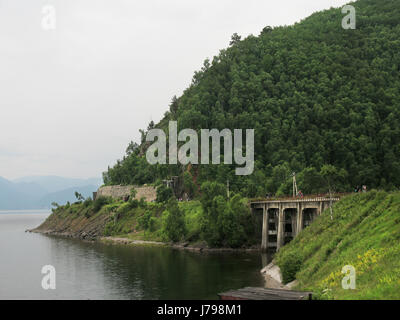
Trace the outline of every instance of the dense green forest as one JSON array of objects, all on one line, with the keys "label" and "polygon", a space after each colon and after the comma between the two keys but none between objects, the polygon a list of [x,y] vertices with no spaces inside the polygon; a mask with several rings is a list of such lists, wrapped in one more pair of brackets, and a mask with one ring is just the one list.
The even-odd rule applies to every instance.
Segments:
[{"label": "dense green forest", "polygon": [[[356,8],[357,26],[355,30],[344,30],[341,24],[344,15],[339,7],[319,12],[294,25],[274,28],[267,27],[257,36],[252,35],[242,40],[237,34],[233,34],[229,47],[220,51],[219,55],[205,61],[202,69],[195,73],[191,84],[180,97],[174,97],[164,117],[158,124],[150,123],[147,130],[141,130],[143,140],[138,144],[132,142],[127,149],[126,155],[104,174],[104,182],[109,185],[155,183],[172,175],[185,177],[185,188],[193,194],[205,181],[215,181],[225,184],[229,178],[231,189],[248,197],[262,196],[268,193],[289,194],[291,186],[291,172],[296,172],[299,186],[304,193],[325,192],[329,189],[323,174],[329,171],[335,178],[335,191],[352,191],[355,185],[365,184],[370,188],[394,189],[400,186],[400,2],[396,0],[360,0],[351,4]],[[149,144],[145,142],[146,131],[153,128],[161,128],[168,132],[168,123],[171,119],[178,121],[178,131],[188,127],[197,130],[204,128],[255,129],[255,170],[251,176],[235,176],[235,165],[149,165],[144,154]]]}]

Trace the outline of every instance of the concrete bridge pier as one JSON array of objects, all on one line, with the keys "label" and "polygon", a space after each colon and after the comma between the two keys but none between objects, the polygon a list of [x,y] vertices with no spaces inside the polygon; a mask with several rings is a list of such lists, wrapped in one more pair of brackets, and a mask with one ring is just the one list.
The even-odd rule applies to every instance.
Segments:
[{"label": "concrete bridge pier", "polygon": [[268,208],[267,204],[264,204],[263,207],[263,216],[262,235],[262,239],[261,250],[264,252],[266,252],[268,248]]},{"label": "concrete bridge pier", "polygon": [[277,239],[279,232],[279,221],[283,221],[280,218],[279,208],[266,204],[262,206],[263,212],[262,240],[261,248],[263,252],[266,252],[269,248],[277,246]]},{"label": "concrete bridge pier", "polygon": [[300,233],[303,228],[303,215],[302,206],[300,202],[298,202],[297,205],[297,221],[296,236]]},{"label": "concrete bridge pier", "polygon": [[284,242],[284,212],[282,204],[279,204],[279,218],[278,225],[277,244],[277,250],[278,250],[283,246]]}]

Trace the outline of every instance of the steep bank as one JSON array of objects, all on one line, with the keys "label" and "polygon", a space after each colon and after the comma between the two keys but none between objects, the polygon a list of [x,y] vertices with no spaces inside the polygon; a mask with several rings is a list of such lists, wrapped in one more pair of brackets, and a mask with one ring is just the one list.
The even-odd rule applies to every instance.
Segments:
[{"label": "steep bank", "polygon": [[84,209],[77,208],[76,206],[72,205],[72,206],[65,208],[55,210],[46,220],[45,222],[35,229],[29,231],[33,232],[70,237],[84,239],[93,240],[104,235],[104,227],[111,218],[111,213],[107,212],[99,212],[91,216],[85,215]]},{"label": "steep bank", "polygon": [[[309,290],[315,293],[315,297],[325,299],[400,299],[400,293],[400,200],[400,192],[389,193],[381,191],[372,191],[365,194],[356,194],[343,199],[334,206],[333,221],[327,211],[319,217],[312,225],[301,232],[298,237],[280,250],[276,257],[276,263],[281,267],[284,282],[289,282],[295,278],[299,281],[296,289]],[[345,276],[342,272],[342,268],[347,265],[354,266],[356,273],[356,290],[346,290],[342,288],[342,280]]]},{"label": "steep bank", "polygon": [[200,200],[176,203],[182,215],[185,232],[175,240],[170,239],[167,229],[169,212],[167,203],[160,203],[131,200],[126,202],[109,198],[100,198],[94,202],[90,199],[85,201],[58,207],[53,212],[42,225],[31,231],[40,233],[65,236],[89,240],[97,240],[109,243],[132,245],[168,245],[178,249],[197,251],[258,250],[260,242],[250,237],[243,245],[231,247],[223,245],[219,246],[209,246],[202,235],[202,228],[203,210]]},{"label": "steep bank", "polygon": [[48,217],[44,223],[37,228],[30,231],[42,233],[65,236],[84,239],[98,239],[109,236],[128,238],[134,240],[148,240],[159,241],[161,240],[157,232],[152,232],[158,229],[156,225],[152,226],[155,230],[147,230],[147,223],[150,217],[154,217],[155,222],[159,223],[157,218],[161,217],[163,206],[155,203],[148,203],[136,201],[132,202],[124,202],[121,200],[113,200],[110,198],[99,198],[99,201],[93,201],[89,198],[87,201],[64,205],[54,209],[52,214]]}]

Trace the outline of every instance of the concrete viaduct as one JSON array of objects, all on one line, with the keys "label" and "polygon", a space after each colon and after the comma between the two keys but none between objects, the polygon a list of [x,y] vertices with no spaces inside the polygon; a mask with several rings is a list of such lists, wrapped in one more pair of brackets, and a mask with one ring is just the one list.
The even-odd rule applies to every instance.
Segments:
[{"label": "concrete viaduct", "polygon": [[250,205],[253,213],[262,212],[263,219],[262,228],[262,237],[261,250],[266,251],[272,249],[278,250],[284,245],[289,242],[306,227],[311,224],[315,217],[321,214],[324,210],[328,208],[335,202],[339,201],[340,197],[336,196],[331,198],[323,196],[314,196],[316,197],[296,198],[291,198],[256,200],[251,200]]}]

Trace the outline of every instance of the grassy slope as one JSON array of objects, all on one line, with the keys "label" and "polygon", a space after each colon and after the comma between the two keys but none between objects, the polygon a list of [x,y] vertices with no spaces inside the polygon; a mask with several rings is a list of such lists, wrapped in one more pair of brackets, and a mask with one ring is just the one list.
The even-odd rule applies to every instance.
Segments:
[{"label": "grassy slope", "polygon": [[102,210],[97,213],[93,212],[93,207],[86,207],[82,204],[73,204],[60,207],[54,210],[52,214],[47,218],[45,222],[36,229],[37,231],[68,235],[76,237],[83,237],[84,234],[88,235],[92,237],[102,236],[104,231],[104,226],[110,219],[111,213],[106,210]]},{"label": "grassy slope", "polygon": [[[388,193],[381,191],[372,191],[365,194],[356,194],[345,198],[335,205],[333,220],[331,220],[329,211],[325,211],[311,226],[306,229],[293,241],[282,249],[276,256],[277,264],[282,268],[286,259],[291,255],[300,255],[302,264],[296,276],[299,282],[298,288],[315,291],[317,298],[330,299],[400,299],[400,192]],[[353,265],[356,270],[356,290],[346,290],[342,289],[341,283],[344,276],[341,272],[344,265]]]}]

